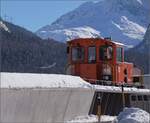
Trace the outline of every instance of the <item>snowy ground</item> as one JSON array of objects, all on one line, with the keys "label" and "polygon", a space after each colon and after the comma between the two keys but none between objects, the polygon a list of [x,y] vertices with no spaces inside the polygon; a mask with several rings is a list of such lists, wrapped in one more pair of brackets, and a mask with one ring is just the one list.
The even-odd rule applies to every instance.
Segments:
[{"label": "snowy ground", "polygon": [[116,120],[116,123],[150,123],[150,114],[143,110],[138,108],[124,108],[123,112],[121,112],[118,116]]},{"label": "snowy ground", "polygon": [[[109,123],[107,122],[115,123],[150,123],[150,114],[143,110],[138,108],[124,108],[123,112],[120,112],[120,113],[117,117],[115,116],[102,115],[101,118],[101,122],[106,123],[104,122]],[[72,120],[65,122],[66,123],[94,123],[98,122],[98,117],[95,115],[90,115],[86,116],[79,116],[75,118]]]},{"label": "snowy ground", "polygon": [[[65,122],[66,123],[93,123],[98,122],[98,117],[95,115],[89,115],[85,116],[79,116],[75,118],[72,120]],[[100,121],[103,122],[114,121],[116,118],[116,116],[113,116],[103,115],[102,114],[101,119]]]}]

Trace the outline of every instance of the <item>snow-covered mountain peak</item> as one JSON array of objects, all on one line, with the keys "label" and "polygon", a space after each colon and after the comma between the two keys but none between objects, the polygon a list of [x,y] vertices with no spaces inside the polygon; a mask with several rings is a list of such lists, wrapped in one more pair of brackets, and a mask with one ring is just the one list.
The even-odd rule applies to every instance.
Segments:
[{"label": "snow-covered mountain peak", "polygon": [[80,27],[87,26],[88,26],[100,32],[102,37],[106,37],[111,36],[113,40],[115,40],[119,41],[128,45],[134,45],[134,46],[138,44],[142,41],[145,31],[150,21],[150,6],[148,6],[150,2],[150,0],[102,0],[100,1],[93,1],[84,3],[80,6],[74,10],[65,14],[60,17],[50,25],[49,26],[45,26],[38,30],[37,33],[40,37],[45,38],[44,36],[39,33],[42,31],[46,31],[45,34],[50,37],[50,32],[52,32],[56,30],[61,30]]},{"label": "snow-covered mountain peak", "polygon": [[103,5],[108,5],[115,6],[113,5],[117,6],[120,5],[125,6],[123,5],[130,6],[138,7],[141,6],[145,7],[147,6],[144,6],[150,2],[149,0],[102,0],[100,1],[93,1],[93,4],[99,4],[103,3]]},{"label": "snow-covered mountain peak", "polygon": [[60,29],[52,31],[47,31],[49,32],[45,31],[40,31],[39,34],[40,35],[45,39],[51,37],[53,39],[64,42],[67,41],[78,38],[93,38],[100,37],[100,32],[88,26],[84,26],[82,27],[71,28],[65,29]]},{"label": "snow-covered mountain peak", "polygon": [[142,40],[143,38],[144,33],[145,35],[146,29],[136,23],[129,20],[128,19],[126,16],[121,16],[120,21],[120,23],[118,24],[112,21],[112,25],[113,24],[121,31],[122,31],[123,34],[133,39]]}]

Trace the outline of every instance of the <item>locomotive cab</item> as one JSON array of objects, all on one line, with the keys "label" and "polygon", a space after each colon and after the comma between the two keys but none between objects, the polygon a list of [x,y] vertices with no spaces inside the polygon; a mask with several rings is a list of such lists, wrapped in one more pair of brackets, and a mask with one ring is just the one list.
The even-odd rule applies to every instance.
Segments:
[{"label": "locomotive cab", "polygon": [[83,79],[87,80],[91,83],[95,84],[108,83],[114,84],[116,85],[124,83],[130,85],[132,84],[132,80],[133,64],[131,63],[124,62],[124,53],[123,44],[114,42],[108,39],[94,38],[88,38],[84,39],[77,39],[67,42],[68,61],[67,74],[69,74],[82,77]]}]

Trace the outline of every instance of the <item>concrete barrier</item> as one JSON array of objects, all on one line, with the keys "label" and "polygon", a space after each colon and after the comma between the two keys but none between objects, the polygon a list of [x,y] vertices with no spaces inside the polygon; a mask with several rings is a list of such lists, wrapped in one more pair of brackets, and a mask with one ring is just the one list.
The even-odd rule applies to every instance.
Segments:
[{"label": "concrete barrier", "polygon": [[86,89],[79,89],[81,88],[75,89],[68,88],[48,89],[19,89],[7,89],[1,88],[0,103],[1,104],[0,111],[0,122],[3,123],[56,123],[70,120],[77,116],[87,115],[90,109],[90,105],[91,105],[94,94],[94,90]]},{"label": "concrete barrier", "polygon": [[147,74],[143,76],[143,79],[145,88],[150,89],[150,74]]}]

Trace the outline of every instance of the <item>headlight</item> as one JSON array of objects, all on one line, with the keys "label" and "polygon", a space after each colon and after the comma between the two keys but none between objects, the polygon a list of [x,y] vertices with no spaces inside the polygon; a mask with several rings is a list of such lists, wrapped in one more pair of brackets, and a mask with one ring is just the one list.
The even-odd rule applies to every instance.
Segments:
[{"label": "headlight", "polygon": [[103,80],[109,80],[109,76],[105,75],[107,76],[103,76]]},{"label": "headlight", "polygon": [[111,68],[108,64],[104,64],[103,66],[103,70],[102,71],[103,75],[111,75],[111,73],[112,75]]}]

